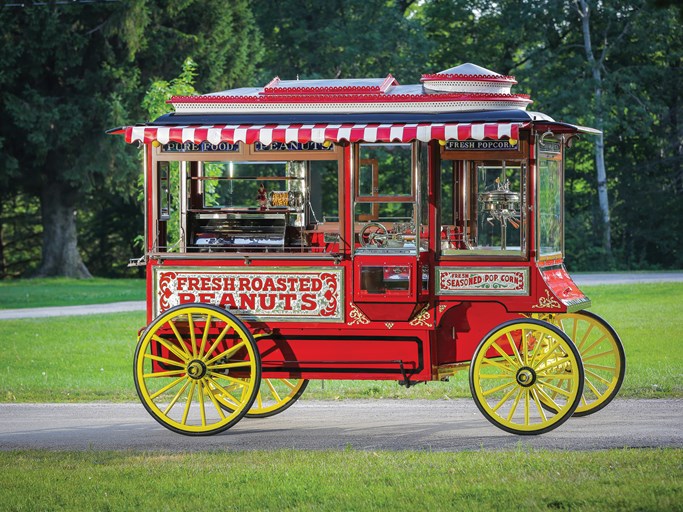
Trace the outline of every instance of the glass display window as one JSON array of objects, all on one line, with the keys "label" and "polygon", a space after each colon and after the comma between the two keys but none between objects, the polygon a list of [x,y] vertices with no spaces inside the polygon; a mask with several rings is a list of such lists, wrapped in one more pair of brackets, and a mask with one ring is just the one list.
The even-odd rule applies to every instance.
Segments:
[{"label": "glass display window", "polygon": [[[561,151],[546,151],[540,150],[538,161],[538,173],[537,210],[538,214],[537,229],[539,256],[543,258],[553,258],[563,255],[563,176]],[[559,143],[552,146],[560,149]]]},{"label": "glass display window", "polygon": [[416,189],[417,166],[415,152],[416,144],[359,144],[354,185],[354,207],[353,211],[355,244],[355,252],[366,253],[381,252],[416,253],[420,245],[420,235],[422,231],[418,218],[418,195]]},{"label": "glass display window", "polygon": [[527,218],[526,213],[526,166],[524,162],[508,161],[476,161],[454,160],[442,162],[440,181],[440,247],[442,256],[460,256],[464,257],[477,255],[522,257],[526,255]]}]

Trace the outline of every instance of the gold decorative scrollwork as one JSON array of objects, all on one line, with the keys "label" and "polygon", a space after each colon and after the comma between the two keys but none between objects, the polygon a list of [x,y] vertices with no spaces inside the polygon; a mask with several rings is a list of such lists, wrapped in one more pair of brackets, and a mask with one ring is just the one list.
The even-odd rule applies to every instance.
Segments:
[{"label": "gold decorative scrollwork", "polygon": [[540,297],[538,303],[538,304],[532,306],[532,309],[543,308],[560,308],[561,304],[553,297],[551,297],[549,290],[545,290],[546,297]]},{"label": "gold decorative scrollwork", "polygon": [[408,323],[412,326],[423,326],[430,327],[431,325],[430,318],[431,320],[431,315],[429,311],[428,312],[429,306],[428,304]]},{"label": "gold decorative scrollwork", "polygon": [[438,310],[439,308],[439,313],[443,313],[443,311],[449,306],[446,304],[440,304]]},{"label": "gold decorative scrollwork", "polygon": [[370,323],[370,321],[358,308],[354,303],[350,303],[350,310],[349,315],[351,320],[346,324],[350,326],[355,325],[365,325]]},{"label": "gold decorative scrollwork", "polygon": [[394,324],[395,323],[390,322],[386,322],[385,324],[388,329],[389,329],[393,328]]}]

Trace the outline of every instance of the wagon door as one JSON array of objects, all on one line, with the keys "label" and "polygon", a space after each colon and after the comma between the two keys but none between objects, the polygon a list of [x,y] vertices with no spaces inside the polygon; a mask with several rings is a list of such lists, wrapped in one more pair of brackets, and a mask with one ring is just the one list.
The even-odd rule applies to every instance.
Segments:
[{"label": "wagon door", "polygon": [[418,156],[418,143],[406,144],[360,144],[355,146],[353,184],[352,224],[354,228],[353,271],[353,301],[372,320],[387,320],[400,321],[409,319],[418,305],[427,300],[428,286],[426,216],[420,214],[420,168]]}]

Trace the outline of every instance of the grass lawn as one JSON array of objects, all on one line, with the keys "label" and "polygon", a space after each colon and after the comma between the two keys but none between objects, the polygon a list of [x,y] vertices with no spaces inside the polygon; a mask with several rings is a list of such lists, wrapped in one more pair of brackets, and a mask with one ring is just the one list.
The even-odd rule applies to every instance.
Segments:
[{"label": "grass lawn", "polygon": [[24,279],[8,281],[0,281],[0,309],[9,309],[35,307],[62,306],[89,304],[97,304],[124,301],[140,301],[145,300],[145,281],[141,279],[106,279],[102,278],[84,279],[51,278],[47,279]]},{"label": "grass lawn", "polygon": [[[115,401],[137,400],[132,379],[132,364],[137,332],[145,323],[145,314],[141,312],[103,315],[0,321],[0,401],[45,402],[106,400]],[[683,283],[659,283],[654,284],[595,286],[586,289],[594,304],[593,310],[612,323],[624,342],[627,359],[627,373],[620,397],[683,397],[683,347],[677,336],[683,315]],[[431,382],[406,389],[393,382],[365,381],[314,381],[310,385],[303,397],[323,399],[364,398],[450,398],[470,396],[466,372],[462,372],[449,382]]]},{"label": "grass lawn", "polygon": [[0,452],[0,502],[3,510],[183,510],[278,511],[421,510],[560,510],[683,511],[683,471],[681,450],[625,450],[587,452],[513,451],[477,451],[456,453],[331,451],[319,452],[282,450],[278,451],[185,453],[97,452]]}]

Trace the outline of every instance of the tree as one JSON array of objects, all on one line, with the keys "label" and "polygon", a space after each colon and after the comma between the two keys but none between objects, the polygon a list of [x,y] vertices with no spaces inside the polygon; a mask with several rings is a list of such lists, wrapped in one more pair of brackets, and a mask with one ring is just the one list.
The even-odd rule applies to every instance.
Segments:
[{"label": "tree", "polygon": [[428,45],[418,20],[411,12],[414,2],[410,1],[364,0],[333,0],[322,2],[311,0],[286,0],[278,2],[276,10],[270,0],[254,0],[253,4],[258,24],[267,42],[267,49],[260,78],[264,84],[277,75],[284,79],[383,77],[390,73],[402,83],[415,83],[419,78],[428,54]]},{"label": "tree", "polygon": [[127,36],[129,30],[136,31],[145,18],[141,1],[125,4],[61,5],[53,4],[0,10],[0,35],[5,55],[2,64],[2,97],[3,124],[0,133],[6,142],[5,154],[13,167],[1,169],[16,187],[40,199],[42,223],[42,260],[36,276],[63,275],[73,277],[90,277],[77,246],[77,213],[83,193],[91,188],[92,180],[120,164],[120,153],[105,136],[106,122],[131,83],[136,83],[135,71],[130,65],[137,41]]},{"label": "tree", "polygon": [[683,92],[678,85],[683,79],[683,29],[674,7],[666,10],[648,8],[646,3],[644,8],[634,9],[619,13],[620,18],[628,17],[629,29],[617,46],[613,45],[606,66],[605,82],[609,95],[606,136],[606,160],[612,183],[612,215],[613,249],[618,262],[627,268],[680,268],[683,263],[683,142]]},{"label": "tree", "polygon": [[[595,157],[597,177],[597,188],[600,210],[602,219],[603,247],[609,258],[612,251],[609,201],[607,187],[607,177],[605,165],[603,132],[604,128],[603,92],[603,70],[608,49],[607,33],[603,35],[604,38],[600,55],[596,58],[592,40],[590,15],[591,11],[587,0],[575,0],[575,4],[581,23],[581,29],[585,54],[593,81],[595,127],[602,132],[597,137],[595,148]],[[630,24],[626,23],[616,41],[609,41],[610,45],[618,44],[620,39],[624,36],[629,28]]]},{"label": "tree", "polygon": [[[646,268],[652,265],[674,268],[681,265],[682,251],[680,192],[682,187],[681,160],[683,154],[680,87],[683,37],[675,8],[665,10],[649,7],[647,0],[602,2],[579,0],[574,3],[549,1],[503,0],[496,2],[453,0],[428,0],[420,6],[419,15],[434,46],[431,61],[440,69],[454,65],[453,56],[458,56],[458,62],[471,61],[505,74],[514,74],[519,82],[514,90],[529,93],[534,101],[532,109],[547,113],[558,120],[604,129],[604,174],[592,160],[596,145],[591,136],[577,143],[567,154],[566,172],[567,252],[573,269],[611,268],[616,265],[626,268]],[[591,16],[578,16],[582,5]]]},{"label": "tree", "polygon": [[[117,138],[105,135],[108,128],[145,119],[140,106],[145,84],[160,76],[175,74],[186,56],[194,56],[205,65],[197,83],[209,87],[231,86],[242,80],[250,80],[258,61],[262,46],[247,0],[239,0],[226,4],[204,0],[127,0],[122,2],[28,3],[22,8],[0,7],[0,38],[3,50],[0,56],[0,108],[3,114],[0,135],[5,157],[0,165],[0,183],[11,183],[12,190],[39,198],[42,212],[42,261],[35,275],[85,277],[90,275],[78,247],[79,220],[95,219],[92,215],[80,216],[78,210],[97,202],[98,193],[110,198],[119,193],[127,194],[139,170],[134,154]],[[95,254],[87,248],[91,257],[108,258],[108,254]]]},{"label": "tree", "polygon": [[253,2],[249,0],[232,0],[225,2],[210,0],[148,0],[150,21],[144,45],[136,59],[142,78],[142,87],[138,92],[141,98],[150,83],[156,80],[166,80],[177,75],[187,58],[191,58],[196,64],[197,75],[195,81],[198,91],[213,92],[229,88],[253,85],[254,77],[258,71],[264,54],[263,38],[255,20]]}]

